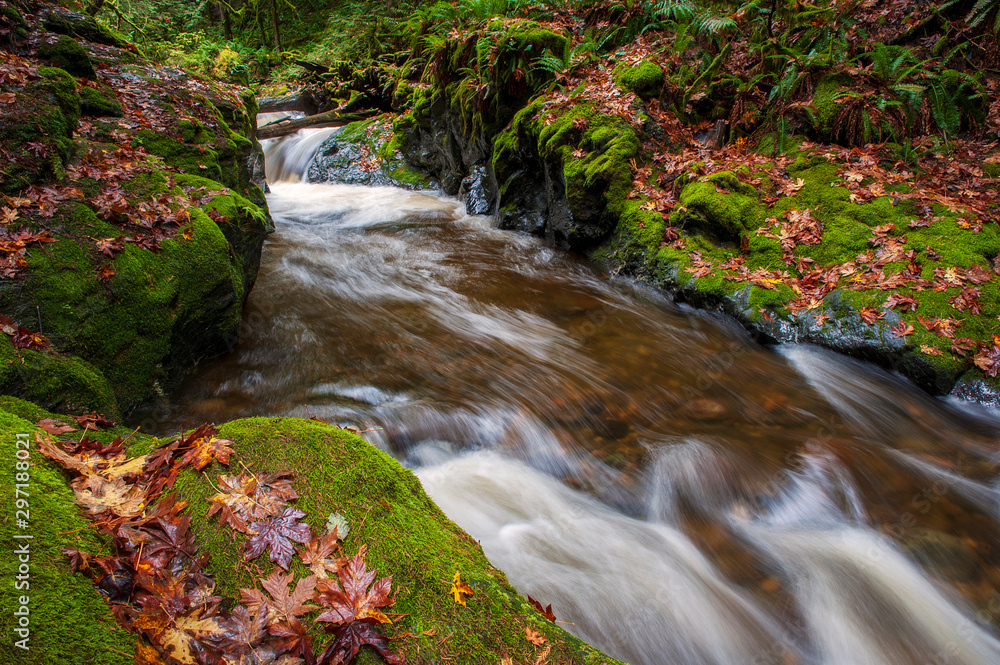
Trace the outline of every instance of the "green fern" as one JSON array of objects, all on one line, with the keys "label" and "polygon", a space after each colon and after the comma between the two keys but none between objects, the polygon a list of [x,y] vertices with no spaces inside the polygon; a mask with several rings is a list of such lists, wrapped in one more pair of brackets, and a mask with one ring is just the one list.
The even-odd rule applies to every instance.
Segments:
[{"label": "green fern", "polygon": [[971,27],[976,27],[992,19],[994,32],[1000,33],[1000,0],[979,0],[970,12],[966,19]]}]

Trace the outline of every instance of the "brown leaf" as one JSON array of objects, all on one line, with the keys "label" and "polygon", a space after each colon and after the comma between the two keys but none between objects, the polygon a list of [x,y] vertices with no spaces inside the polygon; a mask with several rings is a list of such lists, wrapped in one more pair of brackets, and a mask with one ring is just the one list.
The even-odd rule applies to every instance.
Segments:
[{"label": "brown leaf", "polygon": [[339,625],[361,620],[372,619],[380,623],[392,623],[378,608],[390,606],[394,603],[389,597],[392,580],[391,576],[375,581],[377,571],[367,571],[363,558],[363,551],[347,560],[347,564],[338,570],[339,585],[336,579],[319,579],[316,583],[317,599],[326,610],[316,618],[316,622],[325,622]]},{"label": "brown leaf", "polygon": [[528,595],[527,598],[530,604],[542,614],[547,620],[554,622],[556,621],[556,617],[552,611],[552,607],[551,604],[543,608],[540,602]]},{"label": "brown leaf", "polygon": [[339,545],[339,534],[336,528],[323,536],[315,537],[303,548],[295,548],[304,564],[319,578],[324,579],[328,577],[327,572],[336,574],[340,567],[346,563],[346,558],[329,558]]},{"label": "brown leaf", "polygon": [[525,630],[526,637],[528,641],[537,646],[545,645],[547,639],[538,631],[533,630],[530,626],[527,626]]},{"label": "brown leaf", "polygon": [[77,429],[54,419],[46,418],[35,424],[39,427],[50,434],[56,435],[78,431]]},{"label": "brown leaf", "polygon": [[113,427],[114,423],[107,420],[95,413],[79,416],[68,416],[76,421],[81,428],[86,431],[88,430],[97,431],[104,428]]}]

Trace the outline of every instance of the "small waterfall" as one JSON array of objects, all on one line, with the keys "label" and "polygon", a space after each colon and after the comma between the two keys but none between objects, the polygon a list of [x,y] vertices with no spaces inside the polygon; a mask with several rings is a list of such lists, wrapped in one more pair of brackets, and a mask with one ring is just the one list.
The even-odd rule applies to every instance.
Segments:
[{"label": "small waterfall", "polygon": [[283,181],[296,182],[302,179],[323,142],[342,128],[308,128],[288,136],[274,139],[268,139],[261,142],[265,157],[265,171],[268,182],[272,184]]}]

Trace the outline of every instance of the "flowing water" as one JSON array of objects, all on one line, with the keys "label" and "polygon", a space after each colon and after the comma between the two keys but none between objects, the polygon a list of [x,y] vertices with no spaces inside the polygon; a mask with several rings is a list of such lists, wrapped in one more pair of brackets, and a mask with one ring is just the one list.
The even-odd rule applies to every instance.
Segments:
[{"label": "flowing water", "polygon": [[327,130],[316,130],[267,145],[270,205],[278,231],[267,241],[259,278],[249,302],[238,349],[199,369],[156,423],[162,432],[249,415],[312,416],[367,431],[362,435],[413,468],[442,509],[476,538],[515,586],[552,607],[574,634],[631,663],[892,665],[1000,663],[1000,559],[999,422],[993,415],[927,397],[907,383],[876,368],[810,346],[761,347],[727,318],[680,307],[651,288],[607,276],[579,257],[547,247],[532,237],[494,230],[488,218],[466,216],[458,202],[428,193],[297,182]]}]

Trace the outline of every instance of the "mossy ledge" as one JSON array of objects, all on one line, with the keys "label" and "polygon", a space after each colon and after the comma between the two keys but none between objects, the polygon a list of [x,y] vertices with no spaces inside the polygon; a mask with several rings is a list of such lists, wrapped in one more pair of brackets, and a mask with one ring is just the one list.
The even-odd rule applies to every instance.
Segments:
[{"label": "mossy ledge", "polygon": [[[96,410],[115,418],[165,393],[202,359],[228,351],[236,342],[243,306],[256,278],[264,238],[273,228],[264,199],[262,151],[255,137],[256,99],[243,88],[200,80],[154,64],[85,15],[42,2],[23,22],[41,48],[0,55],[3,62],[23,68],[21,77],[7,79],[0,87],[6,99],[0,130],[0,152],[9,157],[0,167],[0,194],[14,198],[16,224],[50,234],[55,242],[27,251],[17,270],[0,280],[0,312],[49,339],[52,347],[43,353],[0,348],[6,366],[0,374],[0,392],[32,399],[55,411],[77,413]],[[97,244],[117,239],[121,249],[101,252]],[[115,213],[100,204],[111,197],[120,197]]]},{"label": "mossy ledge", "polygon": [[[329,512],[341,512],[351,527],[342,547],[350,556],[366,545],[368,567],[393,578],[396,603],[391,610],[394,624],[383,628],[409,663],[490,664],[508,658],[515,663],[533,663],[543,649],[526,640],[526,627],[541,633],[551,647],[547,662],[596,665],[617,663],[543,618],[510,586],[502,572],[490,565],[477,542],[450,521],[426,495],[416,477],[390,457],[350,432],[315,421],[289,418],[249,418],[222,425],[220,435],[235,442],[230,470],[215,462],[202,473],[189,470],[181,473],[173,490],[191,506],[187,509],[198,544],[212,557],[207,570],[216,582],[215,593],[227,599],[224,608],[232,607],[241,588],[253,586],[272,571],[266,556],[249,563],[242,560],[241,538],[207,514],[217,475],[247,468],[257,475],[281,470],[293,473],[298,502],[314,532],[322,532]],[[0,439],[12,450],[18,433],[31,436],[32,512],[38,516],[32,548],[32,664],[54,665],[72,661],[81,665],[122,665],[133,662],[135,638],[117,628],[108,606],[85,576],[72,574],[61,546],[105,554],[110,546],[78,512],[64,472],[34,450],[34,422],[52,415],[32,404],[11,397],[0,397]],[[455,603],[448,592],[455,571],[476,591],[464,607]],[[0,472],[0,497],[13,505],[14,467],[6,464]],[[136,433],[130,455],[147,453],[159,440]],[[0,524],[0,536],[9,542],[16,530],[10,514]],[[19,662],[9,639],[0,648],[2,662]],[[15,589],[6,584],[1,595],[5,607],[15,607]],[[366,647],[355,662],[368,665],[382,661]],[[4,574],[14,577],[15,560],[8,556],[3,563]],[[0,630],[10,635],[12,616],[0,616]],[[291,569],[299,576],[311,574],[296,558]],[[109,431],[96,435],[104,441],[124,431]],[[331,638],[317,629],[316,638],[325,642]]]}]

